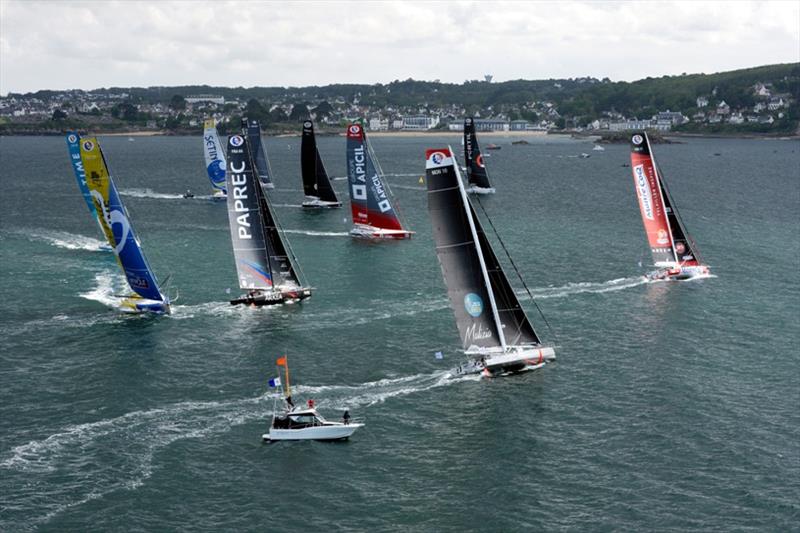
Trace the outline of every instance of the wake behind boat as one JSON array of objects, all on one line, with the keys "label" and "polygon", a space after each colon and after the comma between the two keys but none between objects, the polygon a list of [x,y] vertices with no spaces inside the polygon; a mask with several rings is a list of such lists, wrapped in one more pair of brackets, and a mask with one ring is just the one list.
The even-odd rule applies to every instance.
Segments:
[{"label": "wake behind boat", "polygon": [[404,228],[392,204],[388,187],[367,139],[363,126],[358,123],[351,123],[347,129],[347,146],[346,150],[348,185],[351,201],[353,227],[350,232],[353,237],[376,239],[408,239],[414,232]]},{"label": "wake behind boat", "polygon": [[342,205],[336,196],[326,171],[317,147],[313,124],[310,120],[305,120],[303,126],[301,145],[301,172],[306,200],[301,204],[305,208],[338,208]]},{"label": "wake behind boat", "polygon": [[652,280],[686,280],[709,275],[709,268],[701,262],[696,245],[687,232],[668,190],[662,174],[659,170],[652,153],[648,136],[644,131],[631,134],[631,166],[641,214],[654,262],[657,269],[646,276]]},{"label": "wake behind boat", "polygon": [[257,306],[290,303],[311,297],[311,288],[301,282],[299,272],[287,251],[292,251],[284,241],[275,215],[254,171],[254,164],[248,141],[243,135],[233,135],[228,140],[227,201],[231,236],[240,287],[249,292],[229,302],[233,305],[242,304]]},{"label": "wake behind boat", "polygon": [[[286,440],[306,440],[329,441],[346,440],[358,429],[365,424],[352,421],[348,411],[343,412],[343,422],[335,422],[327,420],[317,411],[313,400],[308,400],[307,405],[295,405],[292,398],[287,357],[283,356],[277,359],[277,366],[284,366],[286,387],[284,395],[280,376],[270,380],[270,386],[278,388],[278,394],[274,396],[273,413],[268,432],[262,435],[262,439],[266,442]],[[282,407],[278,407],[279,398],[282,399]]]},{"label": "wake behind boat", "polygon": [[495,188],[491,186],[488,175],[480,149],[477,138],[474,121],[473,117],[466,117],[464,124],[464,134],[462,142],[464,147],[465,161],[465,166],[468,184],[467,192],[477,194],[491,194],[495,193]]},{"label": "wake behind boat", "polygon": [[86,183],[101,227],[134,294],[122,298],[120,308],[127,312],[151,312],[161,314],[170,312],[170,302],[166,295],[161,292],[156,278],[145,257],[115,185],[111,177],[97,138],[80,138],[80,155],[86,175]]},{"label": "wake behind boat", "polygon": [[536,369],[555,359],[554,349],[542,343],[534,330],[492,249],[467,195],[451,148],[426,150],[426,166],[429,210],[437,254],[465,352],[469,360],[458,369],[458,373],[480,373],[491,376]]}]

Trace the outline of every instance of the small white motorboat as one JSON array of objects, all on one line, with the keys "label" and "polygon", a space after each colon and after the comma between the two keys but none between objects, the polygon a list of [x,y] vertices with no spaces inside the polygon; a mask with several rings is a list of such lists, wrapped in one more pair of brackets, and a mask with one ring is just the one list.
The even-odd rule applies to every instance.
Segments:
[{"label": "small white motorboat", "polygon": [[268,432],[262,435],[263,441],[268,442],[282,440],[314,440],[323,441],[346,440],[358,429],[364,425],[364,423],[352,422],[346,417],[344,422],[335,422],[327,420],[312,406],[300,406],[279,414],[275,412]]},{"label": "small white motorboat", "polygon": [[[279,394],[274,396],[273,414],[269,428],[267,433],[262,434],[262,439],[266,442],[285,440],[306,440],[329,441],[347,440],[356,430],[364,426],[364,424],[351,419],[348,410],[343,412],[342,422],[335,422],[327,420],[316,410],[314,400],[309,400],[305,406],[296,406],[292,401],[287,358],[283,356],[277,359],[277,366],[283,366],[285,371],[286,388],[285,395],[282,386],[280,376],[269,381],[270,386],[277,387]],[[282,396],[283,409],[279,411],[278,406],[278,400]]]}]

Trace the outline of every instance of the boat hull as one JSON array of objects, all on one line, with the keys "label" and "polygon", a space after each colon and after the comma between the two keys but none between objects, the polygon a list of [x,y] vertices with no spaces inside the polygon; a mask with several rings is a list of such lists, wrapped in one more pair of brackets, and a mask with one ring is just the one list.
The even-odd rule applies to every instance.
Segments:
[{"label": "boat hull", "polygon": [[392,239],[397,240],[410,238],[413,233],[415,232],[407,230],[397,230],[381,228],[360,224],[356,224],[350,231],[351,236],[358,238],[382,240],[380,239]]},{"label": "boat hull", "polygon": [[282,429],[270,428],[269,432],[262,435],[262,438],[266,441],[297,440],[332,441],[341,440],[346,440],[358,429],[364,425],[357,423],[345,424],[333,422],[329,422],[324,425],[298,429]]},{"label": "boat hull", "polygon": [[130,313],[142,313],[165,314],[171,314],[170,302],[166,301],[162,301],[140,298],[124,298],[120,304],[120,308],[123,312]]},{"label": "boat hull", "polygon": [[306,299],[311,297],[311,290],[307,288],[283,291],[279,292],[271,292],[263,291],[252,294],[246,294],[230,301],[230,305],[243,305],[259,307],[263,306],[284,304],[285,303],[292,303]]},{"label": "boat hull", "polygon": [[466,192],[472,194],[479,194],[483,195],[490,194],[495,194],[495,187],[484,188],[474,185],[473,185],[466,189]]},{"label": "boat hull", "polygon": [[227,195],[225,191],[219,190],[215,190],[212,195],[211,199],[214,201],[226,201],[227,199]]},{"label": "boat hull", "polygon": [[316,198],[311,200],[307,200],[302,203],[303,208],[317,209],[322,208],[339,208],[342,206],[341,202],[336,202],[326,201]]},{"label": "boat hull", "polygon": [[698,278],[708,277],[711,274],[709,268],[705,265],[697,265],[695,266],[683,266],[662,268],[654,271],[647,274],[647,278],[652,281],[686,281]]},{"label": "boat hull", "polygon": [[503,353],[469,354],[471,359],[457,368],[457,373],[462,375],[471,374],[480,374],[487,377],[494,377],[539,369],[549,362],[556,360],[554,348],[547,346],[539,347],[512,347]]}]

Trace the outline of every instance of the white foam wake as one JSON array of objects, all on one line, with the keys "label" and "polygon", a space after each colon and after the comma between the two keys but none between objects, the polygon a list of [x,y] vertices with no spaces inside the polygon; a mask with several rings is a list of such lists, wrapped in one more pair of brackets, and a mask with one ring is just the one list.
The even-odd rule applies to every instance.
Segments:
[{"label": "white foam wake", "polygon": [[183,195],[181,194],[162,193],[156,192],[149,188],[143,189],[123,189],[119,191],[121,195],[139,198],[166,199],[184,199]]},{"label": "white foam wake", "polygon": [[[271,412],[272,398],[266,394],[256,397],[218,401],[188,401],[151,409],[135,411],[111,418],[63,427],[45,438],[35,440],[16,446],[0,455],[0,487],[7,496],[6,507],[16,509],[33,526],[46,522],[65,510],[105,496],[120,489],[136,490],[152,475],[154,458],[160,451],[179,440],[204,438],[227,433],[232,427],[259,420],[265,427]],[[306,398],[313,397],[322,411],[367,408],[391,399],[461,382],[478,380],[479,376],[453,376],[444,370],[432,373],[385,379],[351,386],[333,385],[302,385],[294,387],[297,395]],[[38,482],[31,485],[21,482],[33,474]],[[260,428],[252,435],[253,441],[260,438]],[[108,455],[111,451],[115,462],[109,464]]]},{"label": "white foam wake", "polygon": [[73,234],[61,231],[35,231],[27,234],[30,238],[47,242],[57,247],[72,250],[79,250],[96,252],[101,251],[105,252],[111,251],[111,247],[106,243],[97,239],[77,234]]},{"label": "white foam wake", "polygon": [[79,295],[88,300],[96,301],[111,308],[125,310],[120,308],[120,299],[119,295],[130,291],[125,278],[122,274],[108,271],[103,271],[95,275],[95,287],[88,291]]},{"label": "white foam wake", "polygon": [[[633,276],[635,277],[619,278],[603,282],[579,282],[571,283],[558,287],[536,288],[531,291],[534,297],[538,299],[559,298],[584,293],[603,293],[623,290],[648,283],[648,279],[644,276]],[[526,296],[524,291],[517,291],[520,296]]]}]

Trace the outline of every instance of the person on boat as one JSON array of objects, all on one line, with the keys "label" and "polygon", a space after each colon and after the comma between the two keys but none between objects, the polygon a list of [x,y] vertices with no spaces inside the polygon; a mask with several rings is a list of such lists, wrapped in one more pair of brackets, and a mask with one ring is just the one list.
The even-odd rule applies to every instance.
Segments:
[{"label": "person on boat", "polygon": [[287,404],[290,408],[294,408],[295,406],[292,400],[292,398],[291,396],[287,396],[285,399],[285,400]]},{"label": "person on boat", "polygon": [[313,409],[315,404],[315,402],[313,399],[309,399],[307,402],[308,407],[309,409]]},{"label": "person on boat", "polygon": [[345,410],[343,414],[343,422],[345,425],[349,425],[351,418],[349,412],[349,410]]}]

